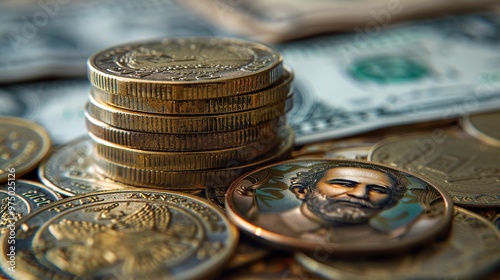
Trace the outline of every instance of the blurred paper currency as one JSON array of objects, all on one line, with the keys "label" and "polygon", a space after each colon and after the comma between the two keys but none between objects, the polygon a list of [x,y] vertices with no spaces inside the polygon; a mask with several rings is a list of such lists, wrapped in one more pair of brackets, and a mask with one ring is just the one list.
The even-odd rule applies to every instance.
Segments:
[{"label": "blurred paper currency", "polygon": [[107,47],[125,42],[171,36],[215,35],[212,27],[206,23],[198,20],[197,16],[176,5],[172,0],[116,1],[97,1],[40,0],[42,1],[32,1],[32,4],[14,4],[10,1],[0,3],[0,83],[9,83],[29,80],[34,78],[59,77],[84,77],[86,73],[86,61],[90,54]]},{"label": "blurred paper currency", "polygon": [[465,11],[469,12],[473,9],[486,9],[497,0],[446,0],[442,1],[428,0],[413,1],[409,0],[359,0],[353,1],[331,0],[315,0],[311,1],[289,0],[215,0],[208,1],[189,0],[180,0],[179,2],[222,28],[238,34],[269,42],[280,42],[330,32],[361,30],[367,29],[371,30],[380,29],[396,22],[426,16]]},{"label": "blurred paper currency", "polygon": [[[453,16],[391,25],[385,28],[366,28],[362,25],[352,33],[336,34],[277,44],[285,59],[295,72],[294,108],[287,116],[296,133],[296,144],[303,144],[348,136],[384,127],[434,120],[443,120],[477,112],[500,108],[500,16],[493,14]],[[171,36],[237,36],[210,25],[188,10],[173,1],[150,0],[138,2],[130,1],[70,1],[42,0],[29,5],[0,2],[0,83],[12,83],[48,77],[86,76],[85,66],[88,56],[99,49],[135,40]],[[62,80],[15,85],[0,86],[0,100],[26,100],[25,96],[38,101],[29,103],[28,109],[15,111],[5,101],[0,108],[0,115],[20,115],[47,124],[47,128],[58,144],[75,137],[85,129],[82,114],[74,113],[76,118],[69,118],[69,112],[81,112],[89,85],[84,79],[74,83]],[[317,1],[309,6],[318,8],[331,3],[347,5],[353,1]],[[467,7],[489,1],[455,1],[456,6]],[[56,115],[41,113],[51,106],[60,111]],[[370,1],[371,5],[355,5],[369,10],[381,1]],[[402,0],[400,4],[409,9],[409,4]],[[207,1],[214,5],[222,2],[218,1]],[[234,1],[242,5],[250,2]],[[65,101],[74,97],[79,101]],[[423,4],[430,1],[416,1]]]},{"label": "blurred paper currency", "polygon": [[422,21],[392,27],[376,33],[352,33],[347,35],[327,36],[280,45],[285,60],[296,71],[294,108],[289,115],[289,120],[296,133],[296,143],[301,144],[352,135],[378,128],[434,120],[443,120],[486,110],[500,109],[500,20],[500,15],[470,15],[436,20]]},{"label": "blurred paper currency", "polygon": [[0,87],[0,116],[12,116],[24,118],[32,120],[43,126],[48,132],[54,144],[61,144],[69,141],[79,136],[87,133],[83,113],[84,105],[87,100],[90,85],[86,79],[69,79],[65,80],[58,80],[43,82],[37,82],[4,86]]}]

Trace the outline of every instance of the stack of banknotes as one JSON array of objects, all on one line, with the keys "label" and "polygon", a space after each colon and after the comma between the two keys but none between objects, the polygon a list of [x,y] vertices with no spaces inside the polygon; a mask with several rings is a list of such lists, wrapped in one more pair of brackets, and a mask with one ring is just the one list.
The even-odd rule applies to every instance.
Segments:
[{"label": "stack of banknotes", "polygon": [[499,120],[500,116],[500,11],[496,1],[310,1],[176,1],[172,0],[104,1],[29,0],[0,2],[0,244],[0,276],[7,279],[477,279],[498,279],[500,261]]}]

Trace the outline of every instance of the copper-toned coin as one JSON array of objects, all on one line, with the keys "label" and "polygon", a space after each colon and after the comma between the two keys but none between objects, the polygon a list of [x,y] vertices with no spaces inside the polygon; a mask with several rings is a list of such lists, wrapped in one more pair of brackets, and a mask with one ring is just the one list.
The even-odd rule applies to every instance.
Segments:
[{"label": "copper-toned coin", "polygon": [[277,132],[285,126],[286,122],[286,117],[282,116],[261,124],[242,129],[223,132],[180,134],[152,133],[120,129],[106,124],[93,118],[85,113],[87,127],[89,132],[101,139],[120,145],[139,149],[161,151],[198,151],[216,149],[223,149],[237,147],[247,145],[256,142],[266,142],[276,137]]},{"label": "copper-toned coin", "polygon": [[461,119],[461,124],[465,132],[471,135],[484,143],[497,147],[500,147],[500,111],[491,112],[478,114],[467,116]]},{"label": "copper-toned coin", "polygon": [[0,210],[0,236],[5,230],[10,230],[10,226],[15,225],[16,222],[29,213],[37,209],[63,198],[57,193],[56,193],[45,186],[37,182],[25,180],[17,180],[0,185],[0,199],[1,203]]},{"label": "copper-toned coin", "polygon": [[15,272],[11,272],[8,260],[12,247],[5,235],[0,244],[2,269],[15,279],[207,279],[214,278],[234,252],[238,237],[238,231],[227,219],[224,213],[206,201],[194,196],[182,193],[137,189],[100,192],[72,197],[51,204],[26,216],[16,224],[15,261]]},{"label": "copper-toned coin", "polygon": [[283,248],[314,252],[329,252],[336,256],[351,256],[401,253],[420,245],[428,243],[446,234],[451,223],[452,213],[451,198],[439,187],[417,175],[387,166],[360,161],[336,160],[290,160],[263,167],[246,174],[233,182],[226,195],[226,209],[230,218],[236,223],[239,228],[270,244]]},{"label": "copper-toned coin", "polygon": [[51,145],[51,140],[46,130],[39,125],[31,121],[19,118],[9,117],[0,117],[0,182],[4,182],[14,180],[23,175],[36,168],[38,164],[49,152]]},{"label": "copper-toned coin", "polygon": [[211,37],[204,38],[194,37],[192,38],[175,38],[121,45],[104,50],[93,55],[88,62],[89,79],[94,86],[110,93],[143,98],[150,98],[168,100],[190,100],[216,98],[251,92],[265,88],[279,80],[282,74],[282,59],[278,51],[268,46],[255,42],[236,39]]},{"label": "copper-toned coin", "polygon": [[470,140],[456,138],[448,134],[440,133],[436,134],[420,134],[389,138],[380,142],[374,146],[369,156],[370,161],[388,164],[418,173],[434,181],[444,188],[451,196],[455,204],[464,206],[485,207],[500,206],[500,170],[498,164],[500,157],[500,149],[496,148]]},{"label": "copper-toned coin", "polygon": [[89,94],[89,101],[86,106],[85,111],[91,117],[114,127],[126,130],[139,131],[151,133],[168,133],[179,134],[202,133],[223,132],[242,129],[261,124],[284,115],[293,106],[293,100],[291,95],[285,100],[263,107],[251,110],[225,114],[192,116],[164,115],[148,113],[140,113],[111,106],[97,100]]},{"label": "copper-toned coin", "polygon": [[98,191],[118,189],[129,189],[135,187],[117,182],[108,177],[104,176],[96,171],[96,167],[93,161],[93,145],[88,135],[85,135],[59,147],[45,160],[41,164],[39,170],[39,176],[44,185],[59,193],[67,196],[71,196]]},{"label": "copper-toned coin", "polygon": [[142,169],[172,171],[199,170],[222,168],[226,167],[231,162],[238,162],[242,164],[250,163],[248,159],[255,159],[265,154],[276,147],[281,139],[277,135],[272,139],[264,143],[256,142],[243,146],[218,150],[214,149],[203,151],[186,151],[178,152],[150,151],[139,149],[134,149],[112,143],[101,139],[89,133],[94,145],[96,155],[114,163],[129,167]]},{"label": "copper-toned coin", "polygon": [[121,182],[139,186],[182,190],[199,189],[203,189],[209,187],[227,187],[239,176],[250,170],[270,163],[289,158],[293,145],[294,136],[293,131],[289,126],[279,132],[281,141],[276,149],[269,152],[261,157],[252,159],[246,159],[251,163],[243,164],[233,161],[229,162],[225,168],[185,171],[172,171],[158,170],[134,168],[121,165],[110,161],[96,155],[94,159],[99,169],[105,176]]},{"label": "copper-toned coin", "polygon": [[455,207],[452,228],[450,235],[447,239],[437,241],[407,255],[396,257],[378,257],[370,259],[345,260],[337,259],[329,259],[327,254],[307,255],[302,253],[296,254],[296,260],[311,271],[328,279],[451,279],[479,279],[494,270],[500,263],[500,232],[490,223],[478,215],[459,207]]},{"label": "copper-toned coin", "polygon": [[154,97],[148,98],[142,98],[135,96],[110,93],[93,87],[91,90],[94,97],[104,102],[114,106],[129,110],[149,113],[181,115],[207,115],[229,113],[255,109],[282,101],[292,94],[291,89],[291,85],[293,78],[293,74],[290,69],[283,71],[283,76],[276,84],[264,89],[254,92],[232,96],[217,98],[194,100],[176,100],[158,99]]}]

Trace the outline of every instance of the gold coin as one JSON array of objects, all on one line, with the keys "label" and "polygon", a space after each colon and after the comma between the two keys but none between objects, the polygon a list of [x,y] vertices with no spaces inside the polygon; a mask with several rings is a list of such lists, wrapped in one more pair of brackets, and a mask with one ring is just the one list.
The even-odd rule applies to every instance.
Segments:
[{"label": "gold coin", "polygon": [[15,182],[7,183],[0,185],[0,200],[1,204],[0,211],[0,235],[12,230],[9,226],[16,223],[16,222],[29,213],[34,211],[55,201],[62,199],[61,195],[51,190],[45,186],[37,182],[25,180],[16,180]]},{"label": "gold coin", "polygon": [[277,135],[269,141],[263,142],[256,142],[243,146],[232,148],[218,150],[174,152],[152,151],[137,149],[133,149],[111,143],[103,140],[89,133],[89,136],[93,139],[95,152],[96,156],[103,158],[111,162],[125,166],[134,168],[155,170],[172,171],[198,170],[222,168],[233,162],[237,162],[241,164],[249,163],[247,159],[253,159],[261,156],[277,146],[279,138]]},{"label": "gold coin", "polygon": [[497,112],[492,112],[477,114],[465,117],[461,119],[461,125],[465,132],[476,138],[486,144],[497,147],[500,147],[500,111],[495,111]]},{"label": "gold coin", "polygon": [[51,140],[46,130],[41,126],[31,121],[25,119],[10,117],[0,117],[0,182],[12,181],[36,168],[37,164],[48,154],[51,146]]},{"label": "gold coin", "polygon": [[[15,246],[9,243],[7,235],[2,239],[0,245],[2,269],[12,277],[18,279],[202,279],[215,278],[235,251],[238,238],[238,231],[228,220],[223,212],[213,206],[207,201],[197,197],[183,193],[144,189],[118,190],[86,194],[54,202],[43,208],[26,216],[15,225]],[[10,271],[9,256],[13,250],[15,255],[15,272]]]},{"label": "gold coin", "polygon": [[63,145],[57,147],[52,154],[45,159],[40,165],[38,172],[39,177],[43,184],[58,193],[68,196],[83,194],[100,191],[119,189],[132,189],[135,187],[129,185],[120,183],[113,180],[96,172],[96,167],[92,159],[93,147],[88,135],[84,135]]},{"label": "gold coin", "polygon": [[282,75],[282,58],[278,51],[260,43],[236,39],[211,37],[207,38],[194,37],[190,38],[175,38],[121,45],[104,50],[91,56],[88,62],[88,71],[91,84],[109,93],[136,97],[169,100],[191,100],[216,98],[241,94],[256,91],[267,87],[279,80]]},{"label": "gold coin", "polygon": [[293,100],[291,96],[284,101],[252,110],[234,113],[202,116],[178,116],[141,113],[122,109],[108,105],[97,100],[89,94],[89,101],[85,109],[89,116],[114,127],[128,130],[152,133],[171,133],[175,134],[198,133],[221,132],[242,129],[258,125],[284,115],[292,106]]},{"label": "gold coin", "polygon": [[369,161],[385,163],[418,173],[432,180],[444,188],[451,196],[454,203],[458,205],[475,207],[500,206],[499,180],[500,176],[498,165],[500,157],[500,149],[469,140],[457,138],[443,132],[436,131],[435,133],[411,135],[386,139],[375,145],[369,155]]},{"label": "gold coin", "polygon": [[164,114],[187,115],[205,115],[229,113],[250,110],[262,107],[285,100],[288,95],[292,94],[291,89],[291,83],[293,79],[293,73],[285,68],[283,77],[277,83],[277,84],[259,91],[250,93],[218,98],[195,100],[174,100],[147,98],[141,98],[134,96],[114,94],[93,87],[91,90],[94,97],[110,105],[129,110],[149,113]]},{"label": "gold coin", "polygon": [[379,257],[370,259],[343,260],[334,258],[335,252],[314,256],[307,254],[299,253],[295,255],[297,261],[309,270],[327,279],[357,279],[361,280],[392,279],[479,279],[491,272],[500,264],[500,232],[490,223],[478,215],[459,207],[455,207],[453,217],[451,232],[448,238],[437,241],[409,254],[401,256],[388,258]]},{"label": "gold coin", "polygon": [[224,149],[247,145],[254,142],[264,142],[269,141],[274,138],[277,133],[286,124],[286,117],[282,116],[257,125],[242,129],[224,132],[204,133],[179,134],[153,133],[126,130],[113,127],[95,119],[86,112],[84,112],[86,119],[86,125],[89,132],[102,139],[113,143],[131,148],[135,148],[147,150],[168,151],[197,151],[213,149]]},{"label": "gold coin", "polygon": [[294,137],[293,130],[288,126],[279,134],[282,141],[276,149],[259,158],[252,159],[248,159],[251,163],[242,165],[237,162],[230,162],[226,168],[188,171],[171,171],[143,169],[129,167],[114,163],[101,157],[95,156],[96,165],[102,174],[115,180],[139,186],[181,190],[198,189],[202,189],[210,187],[226,187],[239,176],[248,171],[257,167],[277,161],[289,158],[293,147],[293,141]]}]

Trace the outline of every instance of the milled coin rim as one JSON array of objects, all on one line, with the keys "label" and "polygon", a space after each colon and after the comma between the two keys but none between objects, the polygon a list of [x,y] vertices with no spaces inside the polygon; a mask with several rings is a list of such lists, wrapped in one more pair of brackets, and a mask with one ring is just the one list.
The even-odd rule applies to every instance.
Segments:
[{"label": "milled coin rim", "polygon": [[[293,94],[292,84],[294,77],[294,73],[289,67],[285,66],[283,70],[283,75],[281,79],[269,87],[253,92],[235,95],[216,98],[191,100],[169,100],[155,97],[145,98],[120,94],[116,94],[93,87],[90,90],[93,97],[103,102],[116,107],[128,110],[146,113],[177,115],[183,116],[196,115],[209,115],[231,113],[255,109],[276,103],[286,99]],[[156,105],[148,104],[152,103]]]},{"label": "milled coin rim", "polygon": [[[228,217],[237,225],[239,229],[257,237],[271,246],[289,250],[292,249],[304,252],[314,252],[333,253],[337,256],[349,257],[362,255],[393,254],[408,250],[427,243],[448,233],[451,225],[453,210],[453,204],[450,196],[445,192],[443,188],[420,175],[387,165],[365,161],[349,160],[325,159],[317,159],[299,160],[286,160],[256,169],[241,176],[230,185],[226,194],[225,206]],[[286,164],[300,163],[301,162],[328,162],[332,163],[339,162],[346,162],[367,164],[371,164],[395,170],[419,179],[427,184],[439,192],[443,200],[444,211],[442,222],[431,230],[422,235],[409,239],[393,243],[365,244],[352,244],[347,245],[333,242],[329,243],[304,239],[282,235],[255,225],[250,221],[240,215],[237,210],[236,203],[233,199],[233,195],[239,183],[249,175],[270,168]]]},{"label": "milled coin rim", "polygon": [[288,96],[285,100],[262,107],[250,110],[225,114],[209,115],[182,116],[176,115],[164,115],[148,113],[141,113],[123,109],[106,104],[96,99],[89,93],[88,101],[85,107],[85,110],[89,116],[111,126],[127,130],[157,133],[185,134],[196,133],[203,133],[222,132],[242,129],[258,125],[276,118],[285,114],[293,105],[293,95]]},{"label": "milled coin rim", "polygon": [[[86,195],[84,194],[80,194],[72,192],[60,187],[49,179],[45,175],[47,167],[47,164],[52,158],[57,156],[56,154],[64,149],[72,146],[82,141],[87,141],[89,135],[85,134],[76,138],[71,141],[61,145],[56,146],[51,154],[44,159],[40,164],[38,170],[38,176],[43,185],[56,192],[65,196],[72,197],[79,195]],[[126,184],[116,181],[106,176],[105,177],[114,182],[112,183],[117,185],[117,189],[134,189],[139,187]],[[106,191],[105,189],[101,191]]]},{"label": "milled coin rim", "polygon": [[[221,182],[231,178],[231,182],[238,177],[252,169],[267,163],[281,160],[289,155],[293,149],[294,137],[294,131],[288,126],[283,129],[282,141],[276,149],[278,152],[271,151],[252,162],[245,165],[231,164],[226,168],[186,171],[172,171],[156,170],[135,168],[124,166],[96,156],[94,160],[101,174],[120,182],[122,181],[131,182],[138,186],[174,190],[185,190],[202,189],[216,185],[219,186],[229,186],[230,182]],[[185,180],[189,178],[189,185],[185,185],[179,186],[179,181]]]},{"label": "milled coin rim", "polygon": [[286,117],[284,115],[258,125],[246,128],[224,132],[203,133],[181,134],[155,133],[127,130],[114,127],[109,125],[94,118],[84,111],[84,114],[88,131],[96,136],[106,141],[132,148],[156,151],[168,151],[172,152],[195,151],[202,151],[208,148],[219,149],[231,148],[252,143],[256,141],[262,142],[271,137],[281,129],[283,128],[286,122]]},{"label": "milled coin rim", "polygon": [[[21,118],[8,116],[0,116],[0,127],[2,123],[6,124],[16,126],[28,129],[34,132],[41,140],[40,147],[36,153],[35,157],[30,157],[27,161],[23,161],[23,165],[15,166],[15,179],[26,174],[35,169],[42,160],[47,157],[51,149],[52,143],[51,137],[48,132],[44,127],[37,123],[33,121]],[[0,183],[7,182],[9,173],[6,172],[4,175],[0,175]]]},{"label": "milled coin rim", "polygon": [[[163,99],[170,100],[191,100],[222,97],[246,93],[262,89],[276,82],[282,75],[283,58],[278,50],[260,42],[224,37],[215,37],[176,37],[157,39],[117,45],[93,54],[87,61],[87,67],[89,79],[92,85],[105,91],[116,94],[121,94],[131,96],[157,96]],[[118,48],[136,48],[144,45],[161,43],[169,40],[203,40],[208,41],[217,40],[256,47],[268,51],[270,55],[276,56],[276,61],[267,67],[253,73],[230,78],[216,79],[204,81],[163,81],[124,77],[105,72],[97,66],[95,62],[97,58]]]}]

